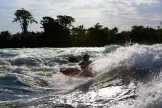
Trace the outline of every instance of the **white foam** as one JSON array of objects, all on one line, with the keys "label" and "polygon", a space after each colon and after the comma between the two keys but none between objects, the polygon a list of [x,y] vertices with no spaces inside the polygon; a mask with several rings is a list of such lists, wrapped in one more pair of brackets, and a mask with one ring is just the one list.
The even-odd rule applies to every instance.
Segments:
[{"label": "white foam", "polygon": [[123,65],[130,66],[134,66],[138,69],[149,69],[156,68],[162,66],[162,45],[160,44],[150,46],[144,45],[134,44],[133,46],[125,47],[121,47],[117,48],[117,50],[113,52],[105,54],[104,55],[97,58],[94,62],[92,66],[93,66],[93,69],[99,73],[107,71],[118,66]]}]

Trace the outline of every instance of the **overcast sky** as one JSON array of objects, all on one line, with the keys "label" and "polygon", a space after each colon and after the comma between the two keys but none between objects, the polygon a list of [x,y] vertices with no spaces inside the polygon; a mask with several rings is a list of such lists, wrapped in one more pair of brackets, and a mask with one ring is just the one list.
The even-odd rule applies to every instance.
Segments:
[{"label": "overcast sky", "polygon": [[31,13],[35,19],[40,23],[38,24],[33,24],[29,26],[29,31],[42,31],[40,21],[44,16],[49,16],[54,18],[58,15],[68,15],[73,17],[76,21],[73,25],[75,26],[84,25],[85,29],[93,26],[97,23],[99,23],[105,27],[111,28],[116,27],[118,27],[120,31],[126,30],[130,30],[131,26],[138,25],[142,25],[157,28],[157,26],[160,26],[160,21],[162,21],[162,0],[0,0],[0,32],[8,30],[9,32],[14,33],[21,32],[21,27],[20,29],[19,23],[12,23],[13,20],[15,16],[14,15],[15,11],[19,9],[23,8]]}]

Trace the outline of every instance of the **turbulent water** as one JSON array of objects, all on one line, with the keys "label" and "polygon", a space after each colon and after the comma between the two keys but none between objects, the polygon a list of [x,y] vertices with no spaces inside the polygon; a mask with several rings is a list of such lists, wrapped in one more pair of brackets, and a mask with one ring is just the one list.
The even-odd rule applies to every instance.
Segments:
[{"label": "turbulent water", "polygon": [[[102,47],[86,48],[32,48],[34,49],[26,48],[20,48],[0,49],[0,107],[11,108],[9,107],[44,108],[89,108],[157,108],[162,108],[162,44],[150,45],[151,46],[135,44],[131,46],[122,46],[114,45]],[[81,58],[84,53],[89,53],[93,62],[91,66],[96,77],[90,78],[72,77],[63,75],[59,71],[60,67],[68,67],[72,66],[68,64],[68,57],[75,56],[79,61]],[[78,64],[75,64],[75,67],[78,67]]]}]

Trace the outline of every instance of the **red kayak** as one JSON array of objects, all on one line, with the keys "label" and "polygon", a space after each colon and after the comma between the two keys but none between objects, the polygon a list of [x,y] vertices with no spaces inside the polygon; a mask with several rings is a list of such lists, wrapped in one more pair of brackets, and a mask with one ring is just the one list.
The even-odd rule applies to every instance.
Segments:
[{"label": "red kayak", "polygon": [[76,68],[60,68],[60,72],[64,74],[65,75],[69,76],[73,76],[78,74],[81,73],[81,70]]},{"label": "red kayak", "polygon": [[75,68],[60,68],[60,72],[64,74],[64,75],[71,76],[75,76],[88,77],[92,77],[95,75],[91,72],[85,72],[87,73],[83,72],[82,71],[82,70]]}]

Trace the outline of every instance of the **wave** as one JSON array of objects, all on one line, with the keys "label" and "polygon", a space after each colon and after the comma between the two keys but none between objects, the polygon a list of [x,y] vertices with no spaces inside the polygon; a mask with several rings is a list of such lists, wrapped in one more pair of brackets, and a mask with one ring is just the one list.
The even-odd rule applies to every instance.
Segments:
[{"label": "wave", "polygon": [[[40,106],[45,107],[55,107],[59,106],[63,107],[64,105],[68,107],[93,107],[97,108],[101,107],[105,108],[110,107],[114,108],[119,108],[123,107],[128,108],[139,108],[143,107],[145,108],[150,107],[159,108],[162,106],[161,97],[162,68],[162,44],[150,45],[143,45],[135,44],[131,46],[121,46],[115,45],[107,46],[100,48],[58,48],[24,49],[9,49],[4,53],[8,53],[12,52],[15,53],[14,57],[10,57],[6,58],[4,57],[0,58],[0,82],[1,80],[0,86],[1,88],[0,93],[1,97],[0,100],[4,100],[0,102],[3,107],[7,106],[7,105],[11,106],[34,107]],[[80,60],[82,56],[85,52],[90,54],[93,63],[91,64],[93,71],[97,75],[93,78],[88,78],[68,77],[63,75],[59,72],[59,68],[63,66],[68,67],[68,57],[74,56]],[[3,99],[3,96],[8,97]],[[21,55],[22,51],[24,53]]]},{"label": "wave", "polygon": [[46,91],[48,88],[48,82],[45,80],[41,78],[36,77],[23,74],[9,73],[11,74],[1,74],[0,77],[0,89],[1,87],[0,93],[1,97],[0,100],[3,101],[10,101],[22,99],[29,99],[33,97],[37,97],[38,94],[42,94],[46,93]]}]

